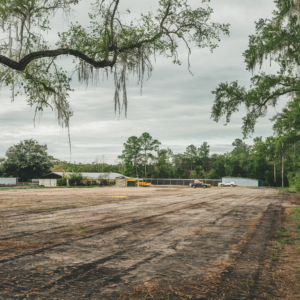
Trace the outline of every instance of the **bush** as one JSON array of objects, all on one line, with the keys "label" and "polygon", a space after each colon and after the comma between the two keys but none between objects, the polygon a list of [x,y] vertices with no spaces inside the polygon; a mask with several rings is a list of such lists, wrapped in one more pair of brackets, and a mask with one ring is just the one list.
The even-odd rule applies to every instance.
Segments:
[{"label": "bush", "polygon": [[100,185],[104,186],[108,186],[109,184],[108,180],[104,179],[100,179]]},{"label": "bush", "polygon": [[99,175],[98,179],[100,183],[99,185],[105,186],[109,185],[108,176],[103,176]]},{"label": "bush", "polygon": [[60,186],[65,186],[66,185],[66,181],[67,179],[63,177],[63,178],[57,180],[57,184]]},{"label": "bush", "polygon": [[72,185],[82,185],[83,183],[83,177],[81,173],[77,172],[78,173],[73,173],[68,176],[69,178],[69,184]]},{"label": "bush", "polygon": [[300,172],[298,172],[294,178],[294,186],[296,191],[299,192],[300,192]]},{"label": "bush", "polygon": [[293,187],[294,186],[295,176],[294,172],[290,172],[287,174],[288,184],[289,182],[289,187]]},{"label": "bush", "polygon": [[92,179],[88,179],[87,182],[87,186],[91,186],[98,185],[98,182],[97,181]]}]

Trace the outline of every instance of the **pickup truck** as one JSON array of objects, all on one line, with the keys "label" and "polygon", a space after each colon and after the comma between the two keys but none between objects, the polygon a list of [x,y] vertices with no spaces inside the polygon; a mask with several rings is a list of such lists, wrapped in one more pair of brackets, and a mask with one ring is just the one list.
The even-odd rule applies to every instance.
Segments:
[{"label": "pickup truck", "polygon": [[237,186],[236,182],[226,182],[224,183],[220,183],[219,186],[224,187],[222,186],[227,186],[236,187]]},{"label": "pickup truck", "polygon": [[190,184],[191,187],[194,188],[199,188],[197,187],[206,188],[210,186],[211,185],[208,185],[202,182],[199,182],[195,181],[195,182]]}]

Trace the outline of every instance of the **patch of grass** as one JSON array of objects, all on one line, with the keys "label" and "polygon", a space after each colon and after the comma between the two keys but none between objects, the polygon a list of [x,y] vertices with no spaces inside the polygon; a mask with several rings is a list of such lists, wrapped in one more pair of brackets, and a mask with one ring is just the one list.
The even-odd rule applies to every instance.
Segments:
[{"label": "patch of grass", "polygon": [[289,193],[298,193],[294,190],[288,190]]},{"label": "patch of grass", "polygon": [[88,226],[78,226],[77,228],[78,230],[85,229],[91,226],[86,225]]},{"label": "patch of grass", "polygon": [[287,243],[290,244],[295,241],[300,240],[300,236],[297,237],[289,238],[287,238],[282,240],[283,243]]},{"label": "patch of grass", "polygon": [[282,235],[289,235],[292,233],[284,229],[283,229],[276,231]]},{"label": "patch of grass", "polygon": [[80,232],[77,233],[81,235],[85,233],[85,229],[89,228],[91,226],[89,225],[81,225],[75,228]]},{"label": "patch of grass", "polygon": [[271,256],[273,260],[279,259],[279,256],[285,256],[279,251],[283,250],[285,244],[289,244],[294,245],[300,252],[300,230],[299,232],[300,226],[300,208],[296,208],[292,209],[292,213],[288,214],[296,221],[295,225],[291,225],[287,226],[289,230],[285,229],[281,229],[276,232],[280,235],[280,237],[279,241],[275,241],[275,245],[273,247],[273,252]]},{"label": "patch of grass", "polygon": [[279,258],[282,252],[281,253],[281,248],[277,248],[273,249],[273,251],[271,255],[271,259],[275,261],[275,260],[279,260]]},{"label": "patch of grass", "polygon": [[279,246],[274,246],[274,248],[277,248],[283,245],[283,242],[281,241],[275,241],[275,244]]},{"label": "patch of grass", "polygon": [[296,208],[292,210],[293,212],[292,217],[296,220],[300,222],[300,208]]}]

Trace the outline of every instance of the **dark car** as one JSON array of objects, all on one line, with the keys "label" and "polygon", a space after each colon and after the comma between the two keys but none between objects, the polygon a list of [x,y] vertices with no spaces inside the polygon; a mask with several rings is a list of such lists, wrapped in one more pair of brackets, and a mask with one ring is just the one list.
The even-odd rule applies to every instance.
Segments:
[{"label": "dark car", "polygon": [[204,183],[193,183],[189,185],[193,188],[199,188],[197,187],[202,188],[207,188],[207,185]]}]

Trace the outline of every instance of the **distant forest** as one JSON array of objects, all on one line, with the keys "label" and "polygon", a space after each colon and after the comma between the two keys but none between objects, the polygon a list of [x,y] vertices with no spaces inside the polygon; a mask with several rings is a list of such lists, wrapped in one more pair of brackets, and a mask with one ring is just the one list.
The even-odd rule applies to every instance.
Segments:
[{"label": "distant forest", "polygon": [[218,179],[224,176],[246,177],[259,179],[264,181],[266,185],[277,186],[294,186],[298,168],[299,142],[295,140],[287,141],[281,138],[269,137],[265,139],[261,137],[253,138],[254,145],[247,145],[242,139],[236,139],[232,144],[234,147],[232,151],[219,155],[210,153],[210,147],[207,142],[203,142],[199,147],[192,145],[188,145],[184,153],[174,154],[171,148],[163,149],[158,148],[161,144],[158,140],[154,140],[148,133],[144,133],[141,137],[130,137],[124,145],[124,149],[122,153],[115,162],[115,164],[108,164],[104,155],[96,158],[94,162],[89,164],[61,162],[57,163],[51,170],[53,171],[80,172],[114,172],[129,176],[144,178],[171,178],[194,179]]}]

